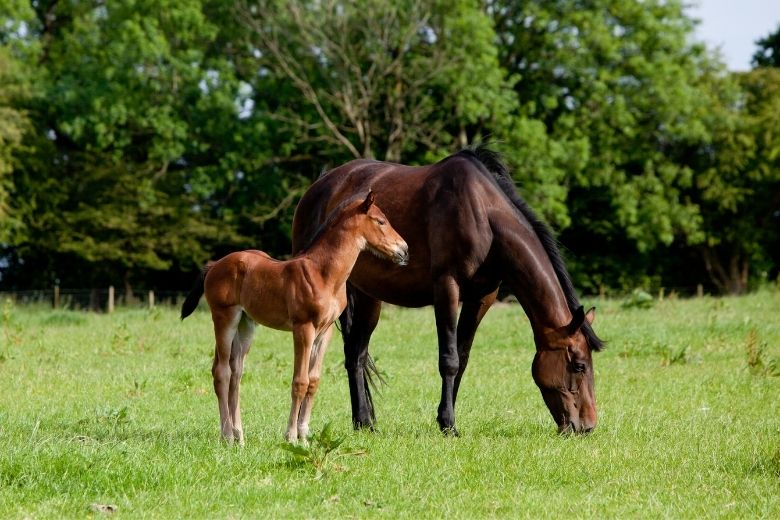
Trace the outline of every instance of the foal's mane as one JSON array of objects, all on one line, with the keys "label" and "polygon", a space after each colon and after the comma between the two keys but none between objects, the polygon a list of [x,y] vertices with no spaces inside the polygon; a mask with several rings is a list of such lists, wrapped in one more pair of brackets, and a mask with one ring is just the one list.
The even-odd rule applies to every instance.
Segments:
[{"label": "foal's mane", "polygon": [[[356,195],[348,199],[341,203],[328,214],[321,225],[317,228],[308,242],[305,247],[298,252],[298,255],[302,254],[308,251],[327,231],[333,227],[338,219],[342,214],[345,208],[356,200],[361,198],[361,195]],[[365,198],[364,194],[362,198]]]},{"label": "foal's mane", "polygon": [[[531,208],[518,194],[510,173],[500,153],[490,149],[485,144],[480,144],[475,147],[462,150],[450,157],[460,156],[468,158],[476,165],[481,173],[497,183],[500,189],[532,227],[543,246],[551,263],[565,296],[569,310],[573,313],[580,305],[577,295],[572,283],[563,258],[560,252],[557,241],[552,231],[544,222],[540,220]],[[587,319],[581,328],[591,349],[597,351],[601,350],[604,342],[596,335]]]}]

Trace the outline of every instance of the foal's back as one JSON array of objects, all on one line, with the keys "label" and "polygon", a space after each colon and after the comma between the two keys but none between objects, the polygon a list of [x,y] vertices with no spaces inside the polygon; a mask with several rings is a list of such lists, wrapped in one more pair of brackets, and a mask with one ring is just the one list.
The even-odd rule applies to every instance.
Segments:
[{"label": "foal's back", "polygon": [[239,306],[256,322],[268,327],[280,330],[292,330],[292,323],[286,303],[292,288],[288,282],[290,271],[295,269],[294,261],[277,261],[262,251],[248,250],[230,254],[211,265],[204,282],[205,296],[211,309],[222,309]]}]

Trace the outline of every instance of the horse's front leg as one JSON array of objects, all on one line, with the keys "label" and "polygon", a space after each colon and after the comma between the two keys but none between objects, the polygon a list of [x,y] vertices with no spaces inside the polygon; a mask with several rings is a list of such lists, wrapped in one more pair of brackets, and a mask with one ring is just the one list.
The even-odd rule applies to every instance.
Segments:
[{"label": "horse's front leg", "polygon": [[301,324],[295,324],[293,328],[294,350],[294,367],[291,394],[291,408],[285,437],[290,442],[295,442],[298,438],[298,432],[297,425],[301,404],[308,390],[309,384],[309,363],[313,342],[315,338],[315,329],[313,324],[309,322]]},{"label": "horse's front leg", "polygon": [[456,402],[459,388],[462,378],[467,366],[476,331],[482,319],[496,299],[498,292],[497,290],[479,300],[473,301],[464,301],[462,307],[458,321],[457,328],[457,349],[459,361],[459,367],[454,380],[453,397],[453,407]]},{"label": "horse's front leg", "polygon": [[454,403],[454,381],[459,368],[459,358],[457,348],[457,316],[459,296],[459,287],[452,275],[442,275],[437,278],[434,287],[434,306],[439,348],[439,371],[442,379],[441,398],[438,410],[437,421],[441,430],[446,433],[458,434],[455,426]]},{"label": "horse's front leg", "polygon": [[324,357],[329,345],[334,325],[330,325],[315,341],[311,352],[311,356],[309,364],[309,384],[306,395],[301,405],[298,417],[298,435],[299,439],[307,439],[309,432],[309,423],[313,406],[314,399],[319,385]]},{"label": "horse's front leg", "polygon": [[366,373],[366,367],[368,360],[368,347],[371,336],[378,322],[381,311],[381,301],[372,298],[348,284],[348,293],[353,300],[349,308],[339,317],[344,344],[345,366],[348,378],[351,402],[353,427],[356,429],[365,428],[373,429],[375,414]]}]

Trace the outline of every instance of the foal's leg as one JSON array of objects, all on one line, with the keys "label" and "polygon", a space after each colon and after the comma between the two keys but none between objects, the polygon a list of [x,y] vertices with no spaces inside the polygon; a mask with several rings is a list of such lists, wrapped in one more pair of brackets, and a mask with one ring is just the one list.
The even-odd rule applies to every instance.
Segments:
[{"label": "foal's leg", "polygon": [[297,440],[297,425],[301,404],[308,390],[309,384],[309,363],[312,347],[315,337],[315,330],[313,324],[308,323],[293,326],[294,349],[294,369],[291,393],[292,400],[291,405],[291,409],[285,436],[289,442],[293,442]]},{"label": "foal's leg", "polygon": [[324,357],[330,342],[334,325],[330,325],[315,341],[311,353],[309,368],[309,384],[306,395],[301,405],[298,418],[298,435],[299,439],[307,439],[309,431],[309,422],[313,406],[314,398],[318,389]]},{"label": "foal's leg", "polygon": [[347,319],[346,311],[339,317],[344,343],[345,365],[348,377],[351,401],[353,425],[355,429],[364,428],[373,429],[375,415],[365,374],[368,352],[369,339],[378,322],[381,310],[381,302],[370,297],[348,284],[348,292],[353,301],[353,312],[351,319]]},{"label": "foal's leg", "polygon": [[459,286],[450,274],[438,276],[434,285],[434,306],[439,348],[439,371],[442,378],[441,399],[436,419],[442,432],[456,434],[454,411],[454,381],[459,368],[459,360],[457,348],[457,336],[456,332],[459,295]]},{"label": "foal's leg", "polygon": [[498,291],[496,290],[479,300],[473,301],[467,301],[463,303],[457,326],[457,349],[459,361],[459,368],[454,380],[453,395],[453,408],[455,404],[461,380],[467,366],[471,349],[477,328],[482,319],[496,299]]},{"label": "foal's leg", "polygon": [[236,335],[238,325],[242,312],[239,306],[212,308],[212,317],[214,325],[216,342],[215,355],[212,370],[215,391],[218,401],[221,433],[224,440],[230,442],[234,439],[233,423],[231,417],[229,405],[229,391],[232,371],[230,361],[233,340]]},{"label": "foal's leg", "polygon": [[229,406],[230,414],[233,424],[233,431],[234,437],[242,446],[244,443],[244,439],[240,408],[240,384],[243,372],[245,358],[250,348],[255,326],[254,322],[243,312],[238,325],[237,333],[233,339],[230,360],[231,374],[229,390]]}]

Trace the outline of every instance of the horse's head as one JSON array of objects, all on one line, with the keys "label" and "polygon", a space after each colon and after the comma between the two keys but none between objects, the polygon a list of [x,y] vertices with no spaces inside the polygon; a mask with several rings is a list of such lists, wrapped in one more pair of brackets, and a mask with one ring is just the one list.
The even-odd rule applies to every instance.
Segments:
[{"label": "horse's head", "polygon": [[365,200],[361,201],[357,207],[357,220],[358,232],[365,240],[365,248],[369,250],[378,256],[387,258],[400,265],[407,265],[409,258],[409,252],[407,243],[395,230],[390,224],[387,218],[380,208],[375,203],[374,192],[370,190]]},{"label": "horse's head", "polygon": [[582,306],[575,311],[571,322],[566,326],[536,334],[537,351],[532,366],[532,375],[542,394],[543,398],[561,433],[573,432],[586,434],[595,428],[597,421],[591,348],[582,329],[585,322],[592,323],[595,317],[595,307],[585,313]]}]

